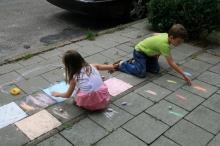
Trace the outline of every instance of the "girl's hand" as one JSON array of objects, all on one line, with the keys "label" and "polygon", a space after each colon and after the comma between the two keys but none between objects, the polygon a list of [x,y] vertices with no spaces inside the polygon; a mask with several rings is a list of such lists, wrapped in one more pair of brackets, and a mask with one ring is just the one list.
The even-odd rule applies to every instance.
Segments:
[{"label": "girl's hand", "polygon": [[51,95],[55,97],[59,97],[60,95],[60,93],[58,92],[53,91],[52,90]]},{"label": "girl's hand", "polygon": [[192,82],[188,76],[186,75],[185,74],[184,78],[187,83],[192,84]]}]

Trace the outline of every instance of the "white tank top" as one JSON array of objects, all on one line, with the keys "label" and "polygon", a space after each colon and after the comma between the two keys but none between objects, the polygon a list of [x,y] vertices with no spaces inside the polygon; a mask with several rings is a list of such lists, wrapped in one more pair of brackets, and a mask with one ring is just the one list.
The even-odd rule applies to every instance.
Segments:
[{"label": "white tank top", "polygon": [[99,90],[102,87],[103,83],[101,77],[97,69],[95,68],[91,65],[90,65],[92,69],[92,71],[89,77],[86,73],[86,69],[85,67],[81,69],[81,72],[78,80],[77,82],[77,77],[74,75],[73,77],[77,87],[79,88],[82,93],[88,93],[90,92]]}]

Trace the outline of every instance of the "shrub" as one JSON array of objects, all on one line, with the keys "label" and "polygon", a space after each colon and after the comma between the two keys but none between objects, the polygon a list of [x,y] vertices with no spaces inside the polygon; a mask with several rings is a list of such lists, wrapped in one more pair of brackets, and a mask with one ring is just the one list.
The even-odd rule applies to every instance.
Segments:
[{"label": "shrub", "polygon": [[206,36],[214,31],[220,31],[220,0],[152,0],[147,4],[148,14],[148,18],[149,22],[153,29],[154,30],[161,32],[168,32],[171,26],[178,23],[183,24],[186,29],[190,38],[200,39],[201,38],[205,38]]}]

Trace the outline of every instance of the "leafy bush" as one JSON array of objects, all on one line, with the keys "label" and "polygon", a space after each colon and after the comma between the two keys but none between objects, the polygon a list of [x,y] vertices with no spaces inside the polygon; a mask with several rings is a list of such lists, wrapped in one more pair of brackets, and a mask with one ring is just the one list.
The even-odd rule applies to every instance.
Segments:
[{"label": "leafy bush", "polygon": [[147,4],[148,14],[148,18],[149,22],[154,30],[161,32],[168,32],[171,26],[178,23],[183,24],[186,29],[190,38],[196,38],[194,39],[204,38],[209,34],[214,31],[220,31],[220,0],[152,0]]}]

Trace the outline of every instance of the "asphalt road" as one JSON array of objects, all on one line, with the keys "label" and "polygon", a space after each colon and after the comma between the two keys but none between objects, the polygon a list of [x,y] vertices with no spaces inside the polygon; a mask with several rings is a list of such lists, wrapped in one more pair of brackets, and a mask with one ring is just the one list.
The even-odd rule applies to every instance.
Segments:
[{"label": "asphalt road", "polygon": [[93,18],[80,15],[72,13],[57,7],[49,3],[45,0],[32,0],[34,1],[26,0],[19,0],[13,1],[5,0],[1,0],[0,3],[0,58],[18,54],[22,54],[31,50],[35,49],[39,49],[52,44],[75,38],[81,35],[84,35],[89,28],[93,30],[98,31],[117,26],[121,23],[120,21],[111,19],[107,19]]}]

